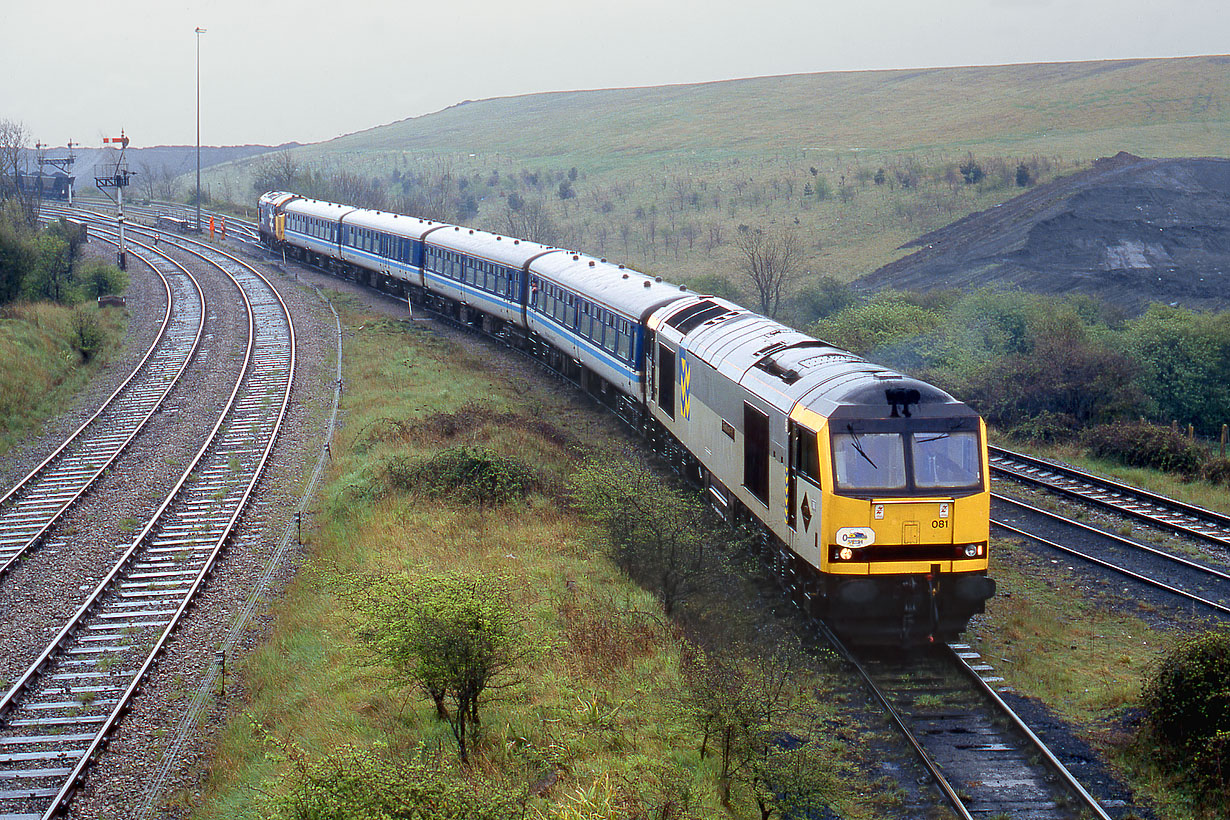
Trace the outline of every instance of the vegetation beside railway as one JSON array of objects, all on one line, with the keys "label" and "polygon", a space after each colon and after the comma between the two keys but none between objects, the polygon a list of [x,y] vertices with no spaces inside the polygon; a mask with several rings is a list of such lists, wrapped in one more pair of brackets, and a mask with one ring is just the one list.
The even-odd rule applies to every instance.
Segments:
[{"label": "vegetation beside railway", "polygon": [[[733,571],[704,589],[686,584],[664,598],[632,583],[613,560],[660,534],[655,528],[615,531],[608,526],[621,503],[596,497],[594,478],[614,471],[651,489],[664,510],[684,501],[632,466],[622,467],[615,421],[586,403],[567,386],[546,389],[416,327],[349,310],[344,427],[332,448],[331,480],[310,528],[304,566],[275,610],[271,638],[245,661],[239,673],[245,703],[223,732],[198,818],[379,816],[391,806],[417,805],[422,817],[530,817],[537,818],[779,816],[784,806],[830,807],[846,818],[881,816],[901,798],[898,789],[858,763],[873,740],[843,714],[826,662],[799,651],[788,622],[767,619],[755,584]],[[467,671],[494,659],[477,692]],[[466,720],[466,766],[461,762],[461,719]],[[656,592],[662,572],[641,578]]]},{"label": "vegetation beside railway", "polygon": [[89,305],[73,308],[47,303],[19,303],[0,307],[0,452],[6,451],[39,421],[63,409],[65,400],[83,386],[116,346],[123,335],[126,318],[123,312]]},{"label": "vegetation beside railway", "polygon": [[114,266],[82,253],[84,235],[62,220],[39,231],[27,225],[11,199],[0,200],[0,453],[6,450],[34,424],[62,406],[66,397],[81,387],[119,342],[127,320],[123,312],[99,308],[85,300],[107,293],[123,292],[127,285],[127,276]]}]

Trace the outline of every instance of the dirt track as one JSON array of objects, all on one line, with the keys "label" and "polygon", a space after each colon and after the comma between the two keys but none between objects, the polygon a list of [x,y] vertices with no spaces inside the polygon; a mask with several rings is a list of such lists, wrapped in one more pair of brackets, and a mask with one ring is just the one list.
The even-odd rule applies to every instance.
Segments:
[{"label": "dirt track", "polygon": [[1090,170],[1040,186],[1004,204],[970,216],[911,242],[922,249],[855,282],[865,290],[1010,287],[1041,293],[1084,293],[1136,315],[1152,301],[1198,308],[1230,309],[1230,158],[1149,160],[1122,153],[1112,158],[1098,160]]}]

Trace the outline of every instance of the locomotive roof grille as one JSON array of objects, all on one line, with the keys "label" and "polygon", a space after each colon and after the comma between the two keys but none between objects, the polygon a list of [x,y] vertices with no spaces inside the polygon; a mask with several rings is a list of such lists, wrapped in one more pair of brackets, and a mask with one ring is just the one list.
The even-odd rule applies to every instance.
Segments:
[{"label": "locomotive roof grille", "polygon": [[792,368],[786,368],[770,357],[765,357],[758,362],[754,366],[778,378],[787,384],[792,384],[801,378],[801,374],[796,370]]},{"label": "locomotive roof grille", "polygon": [[[730,315],[734,312],[710,300],[702,300],[675,313],[666,320],[666,324],[678,330],[685,335],[706,322]],[[684,286],[680,290],[687,290]]]}]

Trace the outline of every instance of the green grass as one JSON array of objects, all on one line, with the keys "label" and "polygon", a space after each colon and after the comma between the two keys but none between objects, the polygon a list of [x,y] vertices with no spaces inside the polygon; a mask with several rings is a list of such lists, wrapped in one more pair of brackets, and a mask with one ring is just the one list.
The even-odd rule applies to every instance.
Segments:
[{"label": "green grass", "polygon": [[72,308],[45,303],[18,303],[0,307],[0,453],[6,452],[41,422],[61,411],[74,393],[84,387],[117,347],[127,324],[124,312],[87,305],[79,309],[95,312],[105,333],[101,351],[86,364],[73,344]]},{"label": "green grass", "polygon": [[[346,744],[411,750],[421,743],[448,754],[455,747],[447,726],[435,719],[432,704],[412,689],[392,685],[387,672],[369,664],[352,630],[354,617],[338,591],[342,579],[365,574],[454,571],[496,574],[508,581],[537,651],[514,675],[513,685],[483,707],[485,730],[473,764],[487,776],[520,791],[555,770],[560,781],[530,805],[531,817],[561,817],[587,799],[632,804],[646,796],[688,787],[701,816],[752,817],[747,798],[736,793],[731,809],[720,806],[712,759],[699,759],[700,734],[680,706],[680,639],[677,627],[662,619],[660,603],[617,571],[559,495],[562,480],[583,454],[612,453],[623,437],[616,422],[569,391],[493,375],[488,355],[459,349],[421,328],[342,309],[347,326],[344,416],[317,514],[305,521],[305,565],[272,611],[272,628],[260,647],[233,667],[245,697],[220,735],[198,819],[265,817],[295,759],[317,759]],[[526,502],[485,511],[390,489],[382,468],[395,458],[422,459],[448,446],[485,446],[535,466],[547,480]],[[851,779],[850,787],[833,798],[835,808],[848,818],[875,818],[894,796],[862,793],[859,743],[857,730],[846,727],[821,661],[807,679],[818,724],[840,727],[828,741],[833,769]],[[745,593],[723,589],[723,638],[755,632],[764,608],[751,588]]]}]

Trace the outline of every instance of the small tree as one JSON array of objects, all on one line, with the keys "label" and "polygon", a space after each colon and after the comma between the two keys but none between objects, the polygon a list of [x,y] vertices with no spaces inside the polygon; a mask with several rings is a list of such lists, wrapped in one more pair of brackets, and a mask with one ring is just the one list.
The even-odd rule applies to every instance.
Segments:
[{"label": "small tree", "polygon": [[549,245],[558,244],[559,232],[544,201],[540,199],[527,200],[519,195],[512,192],[508,197],[504,214],[504,231],[509,236]]},{"label": "small tree", "polygon": [[258,193],[273,191],[295,191],[299,184],[303,170],[295,156],[290,150],[279,150],[261,156],[253,165],[253,190]]},{"label": "small tree", "polygon": [[25,125],[19,121],[3,119],[0,123],[0,200],[11,198],[18,203],[18,207],[21,218],[30,228],[37,226],[42,196],[41,185],[25,186],[24,190],[18,184],[19,177],[28,171],[28,156],[26,146],[30,138]]},{"label": "small tree", "polygon": [[802,736],[815,725],[797,683],[797,647],[779,644],[769,648],[763,646],[706,653],[695,646],[686,646],[682,670],[687,689],[687,706],[701,735],[700,756],[716,755],[723,802],[728,805],[736,788],[746,791],[757,805],[761,818],[821,816],[833,791],[832,764],[814,742]]},{"label": "small tree", "polygon": [[357,603],[361,616],[360,635],[376,660],[390,669],[399,683],[410,681],[433,700],[438,717],[449,722],[463,763],[468,763],[470,748],[481,726],[480,705],[490,689],[508,684],[507,677],[527,651],[522,620],[512,607],[507,585],[493,578],[456,573],[412,578],[404,576],[383,577],[357,585]]},{"label": "small tree", "polygon": [[31,300],[45,299],[57,302],[72,302],[72,283],[71,249],[69,243],[58,237],[45,233],[37,238],[34,243],[36,256],[33,268],[23,283],[24,295]]},{"label": "small tree", "polygon": [[741,269],[758,297],[761,313],[771,317],[776,317],[784,295],[795,278],[801,251],[798,234],[790,228],[775,230],[741,226],[735,237],[735,244],[741,255]]},{"label": "small tree", "polygon": [[1028,166],[1023,162],[1018,165],[1015,174],[1015,181],[1017,186],[1023,188],[1029,186],[1033,180]]},{"label": "small tree", "polygon": [[587,464],[572,478],[573,492],[585,516],[599,527],[605,539],[610,556],[622,570],[660,595],[665,615],[672,615],[680,605],[716,581],[724,560],[723,554],[710,545],[715,536],[711,527],[705,525],[707,512],[692,493],[669,488],[650,472],[627,461]]},{"label": "small tree", "polygon": [[964,180],[965,184],[977,184],[984,178],[985,174],[982,168],[970,153],[967,157],[967,161],[959,167],[960,172]]}]

